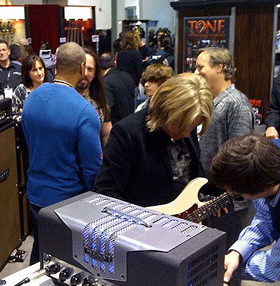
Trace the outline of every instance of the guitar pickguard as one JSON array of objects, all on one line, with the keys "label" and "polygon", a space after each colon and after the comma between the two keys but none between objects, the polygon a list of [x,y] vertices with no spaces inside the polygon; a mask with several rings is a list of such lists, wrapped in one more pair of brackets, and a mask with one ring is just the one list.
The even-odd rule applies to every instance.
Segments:
[{"label": "guitar pickguard", "polygon": [[196,210],[198,209],[198,205],[196,204],[195,204],[187,210],[182,213],[180,213],[176,216],[183,219],[186,219],[188,215],[192,213]]}]

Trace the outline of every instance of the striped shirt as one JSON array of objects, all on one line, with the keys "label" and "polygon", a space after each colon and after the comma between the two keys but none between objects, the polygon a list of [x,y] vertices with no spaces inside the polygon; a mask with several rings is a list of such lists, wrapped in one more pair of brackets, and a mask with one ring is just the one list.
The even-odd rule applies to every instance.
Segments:
[{"label": "striped shirt", "polygon": [[[279,200],[280,196],[280,192],[279,190],[274,199],[270,201],[265,198],[254,200],[254,205],[257,211],[252,223],[242,231],[238,239],[229,250],[234,250],[242,254],[243,262],[234,273],[233,277],[238,279],[253,280],[267,282],[274,282],[280,280],[280,237],[276,241],[273,236],[273,224],[270,211],[270,207],[275,207]],[[263,250],[262,248],[270,245],[275,241],[275,242],[268,250]]]}]

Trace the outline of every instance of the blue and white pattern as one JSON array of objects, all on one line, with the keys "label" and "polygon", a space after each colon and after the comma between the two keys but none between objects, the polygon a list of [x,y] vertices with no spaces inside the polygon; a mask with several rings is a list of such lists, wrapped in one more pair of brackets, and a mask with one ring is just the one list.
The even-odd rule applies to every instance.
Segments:
[{"label": "blue and white pattern", "polygon": [[[279,200],[280,194],[279,190],[274,199],[270,201],[264,198],[255,200],[254,205],[257,211],[252,223],[242,231],[237,242],[233,244],[233,245],[229,250],[235,250],[241,254],[244,262],[239,267],[234,274],[234,278],[267,282],[274,282],[280,280],[280,241],[279,236],[276,240],[273,236],[273,224],[270,211],[270,207],[275,207]],[[261,248],[271,245],[275,240],[275,244],[266,251]]]}]

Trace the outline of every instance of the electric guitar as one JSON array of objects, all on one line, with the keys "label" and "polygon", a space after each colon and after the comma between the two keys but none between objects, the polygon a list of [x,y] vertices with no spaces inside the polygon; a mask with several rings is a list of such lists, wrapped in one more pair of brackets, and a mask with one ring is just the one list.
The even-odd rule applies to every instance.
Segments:
[{"label": "electric guitar", "polygon": [[206,202],[201,202],[198,198],[199,189],[209,181],[205,178],[199,178],[192,179],[176,199],[169,203],[161,205],[147,207],[148,209],[166,214],[175,216],[197,223],[199,223],[208,217],[213,215],[219,210],[223,208],[232,203],[233,199],[231,195],[226,192],[214,199]]}]

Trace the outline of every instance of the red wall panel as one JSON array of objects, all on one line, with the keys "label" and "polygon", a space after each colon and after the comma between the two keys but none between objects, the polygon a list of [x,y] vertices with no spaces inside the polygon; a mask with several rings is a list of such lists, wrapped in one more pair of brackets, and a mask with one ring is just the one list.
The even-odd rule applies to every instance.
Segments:
[{"label": "red wall panel", "polygon": [[51,44],[52,52],[54,53],[59,44],[59,29],[60,25],[59,12],[59,5],[26,5],[26,13],[27,37],[30,37],[32,40],[31,46],[38,55],[39,46],[42,41],[47,41]]}]

